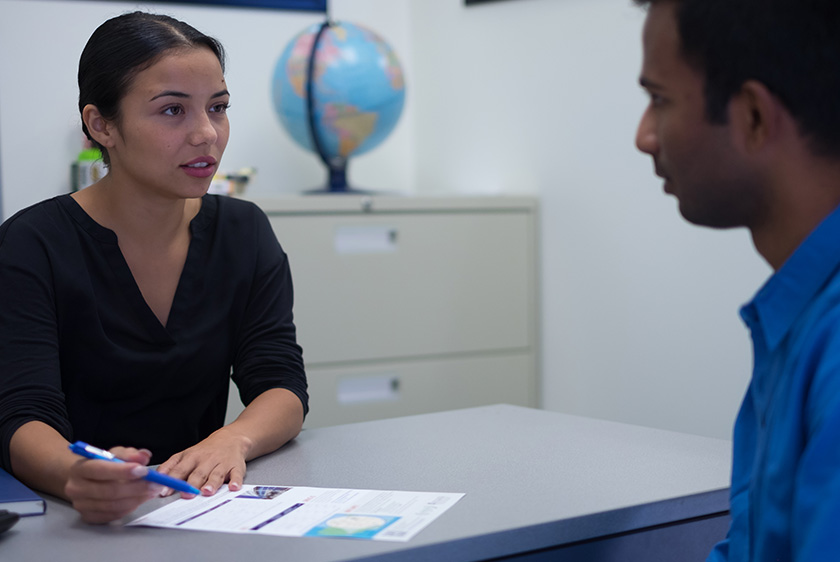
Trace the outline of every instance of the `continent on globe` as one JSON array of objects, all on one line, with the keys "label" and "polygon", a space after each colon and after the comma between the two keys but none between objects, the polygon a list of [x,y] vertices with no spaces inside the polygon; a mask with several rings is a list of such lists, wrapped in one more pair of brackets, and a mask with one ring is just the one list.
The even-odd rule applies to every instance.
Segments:
[{"label": "continent on globe", "polygon": [[339,155],[345,158],[351,154],[374,132],[377,121],[377,114],[373,112],[360,112],[356,107],[340,104],[329,103],[324,107],[323,122],[324,126],[332,130],[337,136],[339,140]]}]

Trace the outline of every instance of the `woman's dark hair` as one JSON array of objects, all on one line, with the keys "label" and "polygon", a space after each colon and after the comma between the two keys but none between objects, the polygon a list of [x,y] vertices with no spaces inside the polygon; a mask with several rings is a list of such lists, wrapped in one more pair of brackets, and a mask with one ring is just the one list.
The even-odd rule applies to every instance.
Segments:
[{"label": "woman's dark hair", "polygon": [[[99,26],[90,37],[80,57],[78,74],[79,96],[79,110],[81,114],[87,104],[95,105],[105,120],[116,120],[119,116],[119,105],[136,75],[151,66],[167,51],[175,49],[206,47],[216,55],[224,73],[224,49],[217,40],[202,33],[185,23],[168,16],[141,12],[133,12],[112,18]],[[110,159],[106,149],[93,140],[83,120],[82,129],[85,134],[102,152],[104,162],[110,165]]]},{"label": "woman's dark hair", "polygon": [[[825,155],[840,155],[840,70],[840,0],[668,0],[675,2],[682,53],[685,60],[705,75],[706,116],[711,123],[726,124],[728,103],[748,79],[759,81],[778,97],[797,122],[802,134],[808,136],[813,152]],[[640,6],[654,4],[665,0],[633,0]]]}]

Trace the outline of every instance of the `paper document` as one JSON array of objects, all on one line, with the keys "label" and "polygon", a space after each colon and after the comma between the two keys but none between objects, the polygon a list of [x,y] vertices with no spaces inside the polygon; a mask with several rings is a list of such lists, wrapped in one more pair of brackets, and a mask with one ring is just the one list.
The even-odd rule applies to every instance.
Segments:
[{"label": "paper document", "polygon": [[311,536],[322,537],[339,537],[387,541],[408,541],[463,497],[464,493],[445,493],[293,487],[260,485],[245,485],[240,491],[232,492],[225,485],[215,496],[176,500],[150,513],[132,521],[127,525],[238,533],[253,533],[293,537]]}]

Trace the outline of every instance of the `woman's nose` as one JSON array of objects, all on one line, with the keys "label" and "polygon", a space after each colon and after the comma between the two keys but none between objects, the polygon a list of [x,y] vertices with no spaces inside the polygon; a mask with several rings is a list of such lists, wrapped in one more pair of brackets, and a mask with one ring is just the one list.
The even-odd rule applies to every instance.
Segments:
[{"label": "woman's nose", "polygon": [[218,132],[212,121],[208,115],[204,114],[198,117],[190,136],[190,143],[194,145],[211,144],[218,138]]}]

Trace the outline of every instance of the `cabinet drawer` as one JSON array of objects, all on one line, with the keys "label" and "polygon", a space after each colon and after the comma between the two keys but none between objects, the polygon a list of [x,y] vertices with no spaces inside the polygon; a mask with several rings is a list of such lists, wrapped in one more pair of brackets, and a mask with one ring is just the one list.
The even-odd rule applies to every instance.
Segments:
[{"label": "cabinet drawer", "polygon": [[524,349],[533,341],[534,263],[533,219],[529,212],[493,212],[485,213],[382,213],[347,215],[269,215],[273,229],[289,257],[295,286],[295,319],[308,366],[347,361],[402,358],[456,353]]},{"label": "cabinet drawer", "polygon": [[310,411],[304,427],[317,427],[499,403],[504,403],[535,407],[534,370],[532,355],[523,353],[491,355],[478,357],[387,363],[338,368],[308,368],[308,377],[310,396]]}]

